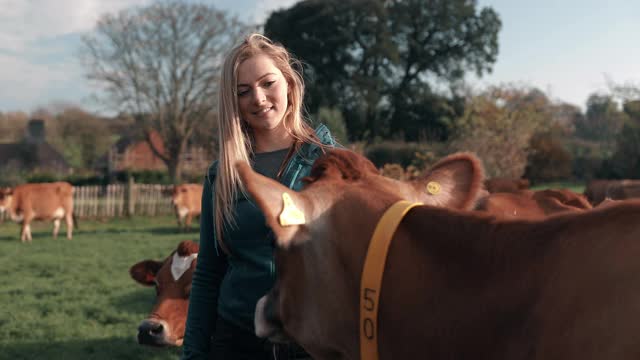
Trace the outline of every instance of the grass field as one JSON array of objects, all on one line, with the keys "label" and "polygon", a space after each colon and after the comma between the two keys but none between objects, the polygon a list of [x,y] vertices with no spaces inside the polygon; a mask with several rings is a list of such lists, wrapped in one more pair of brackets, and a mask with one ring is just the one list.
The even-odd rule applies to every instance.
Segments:
[{"label": "grass field", "polygon": [[555,182],[551,183],[548,183],[532,186],[532,190],[542,190],[551,188],[556,189],[562,189],[560,188],[568,189],[575,192],[579,193],[583,193],[585,187],[585,183],[563,182]]},{"label": "grass field", "polygon": [[33,242],[24,244],[19,241],[18,224],[7,222],[0,224],[0,359],[177,359],[180,353],[179,349],[160,349],[141,347],[136,341],[137,325],[150,311],[155,295],[154,289],[138,285],[129,277],[128,268],[142,259],[160,259],[168,255],[182,239],[198,239],[197,229],[185,234],[177,231],[174,217],[111,220],[107,222],[83,221],[71,242],[63,237],[55,240],[51,237],[52,223],[39,223],[33,226]]}]

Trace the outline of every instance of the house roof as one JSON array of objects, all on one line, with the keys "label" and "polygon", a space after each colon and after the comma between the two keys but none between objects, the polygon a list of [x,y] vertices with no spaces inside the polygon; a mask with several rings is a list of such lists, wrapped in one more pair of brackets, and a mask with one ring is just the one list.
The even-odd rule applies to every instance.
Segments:
[{"label": "house roof", "polygon": [[68,163],[56,149],[47,142],[35,144],[23,143],[10,143],[0,144],[0,167],[12,164],[21,167],[43,169],[57,171],[67,171],[72,168]]}]

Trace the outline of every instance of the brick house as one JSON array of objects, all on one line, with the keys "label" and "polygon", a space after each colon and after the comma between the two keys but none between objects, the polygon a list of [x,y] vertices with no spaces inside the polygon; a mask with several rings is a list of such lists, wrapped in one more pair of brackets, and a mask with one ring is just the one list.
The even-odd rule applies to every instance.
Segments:
[{"label": "brick house", "polygon": [[[99,162],[99,167],[105,170],[109,173],[131,170],[139,171],[143,170],[166,171],[167,168],[164,162],[157,156],[153,152],[146,140],[139,137],[131,136],[124,136],[112,146],[108,152]],[[188,147],[186,151],[182,154],[181,165],[183,173],[203,173],[207,168],[213,159],[210,153],[203,148],[197,147]],[[164,147],[163,142],[160,136],[157,132],[151,132],[151,141],[160,152],[164,152]]]}]

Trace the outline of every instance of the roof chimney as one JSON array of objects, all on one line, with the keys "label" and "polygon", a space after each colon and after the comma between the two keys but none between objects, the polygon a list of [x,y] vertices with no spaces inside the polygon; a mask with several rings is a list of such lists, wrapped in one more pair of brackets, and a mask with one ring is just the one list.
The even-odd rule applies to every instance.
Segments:
[{"label": "roof chimney", "polygon": [[45,125],[43,119],[31,119],[27,126],[27,132],[25,138],[26,142],[31,143],[40,144],[45,142]]}]

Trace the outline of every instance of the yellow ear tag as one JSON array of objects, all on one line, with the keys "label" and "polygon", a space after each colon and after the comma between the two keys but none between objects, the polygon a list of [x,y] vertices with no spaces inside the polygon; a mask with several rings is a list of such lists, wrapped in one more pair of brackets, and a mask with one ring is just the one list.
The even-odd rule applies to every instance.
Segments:
[{"label": "yellow ear tag", "polygon": [[429,194],[433,195],[437,195],[441,190],[441,186],[438,182],[432,181],[426,185],[426,189]]},{"label": "yellow ear tag", "polygon": [[279,217],[279,221],[281,226],[285,226],[298,225],[305,224],[305,218],[304,213],[295,206],[292,199],[288,193],[282,193],[283,205],[283,210]]}]

